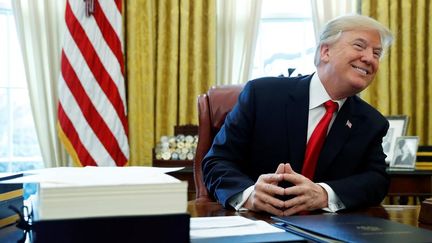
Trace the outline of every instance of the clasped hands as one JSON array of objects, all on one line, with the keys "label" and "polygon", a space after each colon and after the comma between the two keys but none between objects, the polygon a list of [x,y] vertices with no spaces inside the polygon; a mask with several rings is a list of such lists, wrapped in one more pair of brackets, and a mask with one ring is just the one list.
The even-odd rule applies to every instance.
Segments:
[{"label": "clasped hands", "polygon": [[[324,188],[300,174],[295,172],[288,163],[286,164],[280,163],[275,173],[261,175],[255,184],[253,191],[243,206],[250,210],[258,212],[265,212],[279,216],[289,216],[304,211],[311,211],[327,207],[328,205],[328,198],[327,193]],[[293,186],[287,188],[283,188],[277,185],[283,181],[291,182]],[[285,196],[290,196],[291,198],[285,201],[277,198],[276,195]]]}]

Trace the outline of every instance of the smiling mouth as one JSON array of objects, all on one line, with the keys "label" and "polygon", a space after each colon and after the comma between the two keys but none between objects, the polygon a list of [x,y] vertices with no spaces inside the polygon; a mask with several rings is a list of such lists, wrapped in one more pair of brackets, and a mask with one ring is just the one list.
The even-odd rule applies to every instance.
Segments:
[{"label": "smiling mouth", "polygon": [[367,70],[363,68],[355,66],[356,65],[352,65],[353,69],[354,68],[361,73],[365,75],[369,74],[371,73]]}]

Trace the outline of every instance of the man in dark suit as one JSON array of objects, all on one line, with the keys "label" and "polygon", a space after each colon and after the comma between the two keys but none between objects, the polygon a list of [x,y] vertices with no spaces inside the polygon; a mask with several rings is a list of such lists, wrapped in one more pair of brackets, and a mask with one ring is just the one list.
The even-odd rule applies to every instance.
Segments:
[{"label": "man in dark suit", "polygon": [[[392,35],[388,29],[376,21],[368,17],[356,15],[338,17],[328,23],[321,34],[315,57],[317,72],[311,75],[292,78],[283,78],[270,77],[249,81],[241,93],[237,103],[227,117],[203,162],[204,181],[211,195],[226,207],[244,208],[258,212],[262,211],[277,215],[292,215],[302,211],[322,209],[335,212],[339,210],[379,204],[387,193],[389,182],[386,172],[385,156],[381,144],[389,126],[387,120],[376,110],[356,95],[367,87],[374,78],[384,51],[392,43]],[[324,103],[332,103],[334,113],[327,113]],[[317,140],[314,130],[320,130],[324,137]],[[316,157],[315,162],[309,162],[309,157]],[[326,125],[321,125],[321,120],[327,120]],[[313,145],[324,144],[317,149]],[[284,187],[283,183],[293,185]]]}]

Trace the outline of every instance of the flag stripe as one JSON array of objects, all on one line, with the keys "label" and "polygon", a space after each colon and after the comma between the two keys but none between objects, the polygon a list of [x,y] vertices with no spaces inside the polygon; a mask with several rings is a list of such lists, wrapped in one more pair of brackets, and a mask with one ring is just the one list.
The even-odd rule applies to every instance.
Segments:
[{"label": "flag stripe", "polygon": [[[98,32],[90,30],[85,31],[78,20],[75,16],[69,4],[67,4],[66,13],[66,23],[69,29],[70,33],[73,33],[72,37],[83,55],[87,63],[87,65],[92,67],[91,70],[102,89],[107,95],[110,101],[116,109],[118,115],[122,121],[123,126],[127,129],[127,122],[125,116],[125,109],[123,100],[115,83],[109,75],[107,70],[113,70],[111,68],[112,58],[106,62],[107,66],[104,65],[99,57],[104,55],[99,55],[89,39],[88,34],[94,33]],[[103,37],[95,37],[93,43],[101,44]],[[84,16],[84,12],[81,7],[80,15]],[[78,3],[80,1],[72,1]],[[102,48],[99,44],[98,48]]]},{"label": "flag stripe", "polygon": [[[75,129],[78,137],[68,137],[71,141],[74,140],[79,139],[88,152],[98,165],[106,165],[113,166],[117,164],[106,150],[92,130],[86,119],[83,118],[84,116],[81,109],[75,99],[65,82],[62,76],[60,76],[59,81],[59,88],[63,90],[63,95],[61,100],[59,104],[62,105],[64,112],[70,121],[71,126]],[[81,160],[80,162],[88,165],[87,160]],[[61,127],[62,125],[62,120],[59,120]],[[76,147],[74,151],[79,152]],[[63,132],[67,135],[67,130]],[[63,59],[61,63],[65,62]]]},{"label": "flag stripe", "polygon": [[[118,26],[112,26],[108,19],[106,15],[107,15],[112,19],[121,18],[121,14],[119,17],[118,11],[109,11],[114,8],[105,5],[113,4],[109,1],[102,1],[100,5],[98,0],[95,3],[95,12],[94,14],[96,22],[100,29],[103,36],[111,50],[116,57],[120,65],[122,74],[124,75],[124,67],[122,49],[120,38],[120,33],[116,32],[120,29]],[[114,23],[121,23],[121,21],[114,21]]]},{"label": "flag stripe", "polygon": [[97,164],[96,163],[85,147],[83,145],[80,140],[77,132],[69,119],[65,113],[63,109],[61,104],[59,104],[58,109],[58,117],[61,128],[68,138],[70,143],[72,144],[74,148],[76,153],[81,161],[86,161],[87,165],[92,166],[96,166]]},{"label": "flag stripe", "polygon": [[[122,40],[122,25],[123,27],[122,19],[122,15],[121,10],[120,10],[115,7],[114,7],[116,3],[114,3],[110,1],[99,1],[98,3],[103,11],[104,14],[107,19],[107,21],[109,21],[119,40]],[[120,41],[120,44],[122,44],[122,41]]]},{"label": "flag stripe", "polygon": [[58,118],[59,137],[72,157],[79,165],[118,166],[124,166],[128,161],[129,155],[127,113],[124,74],[124,69],[122,35],[122,2],[115,0],[94,0],[94,11],[86,12],[86,1],[74,0],[67,0],[65,14],[66,28],[63,49],[61,57],[61,73],[58,84],[59,91]]},{"label": "flag stripe", "polygon": [[[124,154],[128,154],[128,147],[127,132],[123,128],[125,127],[116,125],[117,124],[121,124],[121,121],[117,115],[115,109],[109,101],[108,98],[100,87],[93,82],[94,78],[91,71],[87,65],[82,65],[75,70],[75,74],[81,82],[80,83],[83,87],[85,91],[81,95],[89,94],[93,96],[88,98],[92,99],[92,103],[95,107],[100,116],[104,118],[108,127],[113,133],[117,134],[117,139],[122,150]],[[78,48],[73,41],[69,41],[68,45],[64,45],[64,54],[70,63],[85,63],[85,61]],[[72,39],[69,32],[65,32],[65,39]],[[80,121],[75,121],[76,123]],[[80,117],[77,119],[81,119]]]},{"label": "flag stripe", "polygon": [[[87,60],[91,62],[100,62],[105,68],[105,73],[100,73],[100,78],[95,75],[99,83],[100,82],[109,82],[103,80],[107,77],[103,76],[107,73],[109,74],[110,82],[112,82],[116,85],[122,101],[125,101],[125,92],[124,87],[123,72],[119,63],[114,61],[116,57],[105,40],[94,17],[90,18],[85,17],[84,9],[80,6],[83,4],[78,1],[73,1],[70,8],[72,13],[72,17],[76,17],[75,20],[79,23],[75,27],[87,35],[72,35],[75,37],[83,37],[83,40],[87,41],[92,44],[93,49],[82,49],[80,48],[83,53],[88,53],[93,59]],[[110,4],[111,8],[115,8],[115,5]],[[116,48],[121,50],[121,45]],[[126,111],[126,106],[124,102],[123,104]],[[100,70],[97,66],[95,69]],[[112,35],[116,35],[114,32]],[[100,8],[98,11],[101,12]],[[116,20],[120,21],[121,19]]]},{"label": "flag stripe", "polygon": [[[123,75],[124,74],[122,57],[122,46],[108,45],[111,43],[104,37],[116,38],[120,44],[120,37],[115,37],[121,33],[113,32],[108,34],[104,34],[105,31],[109,31],[109,28],[100,29],[100,24],[96,23],[96,18],[90,18],[85,17],[76,19],[80,24],[80,26],[87,35],[89,42],[94,46],[94,50],[105,69],[117,87],[122,100],[125,101],[124,93],[125,95]],[[76,1],[75,0],[71,6],[71,9],[75,16],[84,16],[84,10],[79,7],[81,3]],[[107,9],[115,9],[115,5],[106,3],[112,3],[112,1],[101,1],[105,3]],[[103,9],[97,8],[93,16],[103,15],[102,10]],[[106,25],[112,28],[111,22],[107,22]],[[121,18],[117,18],[117,22],[121,23]],[[117,24],[117,28],[121,28],[121,25]],[[116,58],[122,61],[115,62]],[[120,52],[121,53],[116,56],[116,52]],[[110,16],[114,18],[119,16]],[[101,80],[105,77],[101,76]],[[113,52],[113,49],[118,51]],[[122,104],[126,107],[125,103]],[[117,13],[117,10],[113,11]],[[112,11],[107,11],[108,12],[114,12]]]},{"label": "flag stripe", "polygon": [[122,0],[115,0],[115,2],[117,6],[117,8],[119,11],[120,13],[122,10]]},{"label": "flag stripe", "polygon": [[120,165],[124,165],[127,160],[120,148],[117,140],[109,128],[106,124],[104,120],[97,111],[93,105],[92,102],[85,92],[83,87],[81,83],[69,62],[63,51],[62,56],[63,63],[61,67],[63,75],[69,78],[65,82],[77,102],[79,107],[85,107],[85,109],[81,109],[84,117],[87,121],[91,128],[107,151],[116,162]]}]

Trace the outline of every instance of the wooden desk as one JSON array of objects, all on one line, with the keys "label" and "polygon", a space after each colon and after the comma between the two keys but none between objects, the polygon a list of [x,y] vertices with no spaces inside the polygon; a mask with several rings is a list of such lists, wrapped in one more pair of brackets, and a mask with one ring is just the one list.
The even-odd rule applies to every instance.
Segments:
[{"label": "wooden desk", "polygon": [[418,197],[420,202],[426,198],[432,197],[432,170],[415,170],[411,171],[397,170],[387,170],[387,172],[390,176],[391,180],[388,194],[391,205],[393,202],[393,197],[397,196],[401,197],[400,204],[407,204],[407,197],[415,197],[416,200]]},{"label": "wooden desk", "polygon": [[[432,230],[432,225],[422,225],[418,223],[418,219],[420,208],[420,206],[416,205],[384,205],[380,206],[372,207],[365,209],[346,212],[343,214],[360,214],[387,219],[397,222],[413,226]],[[267,221],[271,220],[268,214],[256,213],[248,211],[242,212],[237,212],[233,210],[229,210],[225,209],[219,204],[215,202],[208,202],[198,203],[194,201],[188,201],[188,211],[192,217],[201,217],[224,216],[228,216],[239,215],[244,216],[250,218],[263,220]]]},{"label": "wooden desk", "polygon": [[196,198],[196,194],[195,185],[193,174],[193,161],[185,160],[158,160],[154,159],[153,162],[153,166],[158,167],[184,167],[184,169],[177,171],[169,173],[171,175],[180,180],[189,182],[188,183],[188,200],[193,200]]},{"label": "wooden desk", "polygon": [[[349,214],[360,214],[378,217],[413,226],[432,230],[432,225],[420,225],[418,222],[418,217],[420,209],[420,206],[414,205],[385,205],[381,206],[371,207],[366,209],[347,212]],[[224,209],[221,205],[215,202],[198,203],[194,201],[188,201],[188,211],[192,217],[200,217],[223,216],[241,215],[249,218],[253,218],[267,221],[271,220],[268,214],[255,213],[247,211],[245,212],[238,212],[231,210]],[[16,242],[23,236],[23,232],[14,226],[11,226],[0,229],[0,242]]]}]

